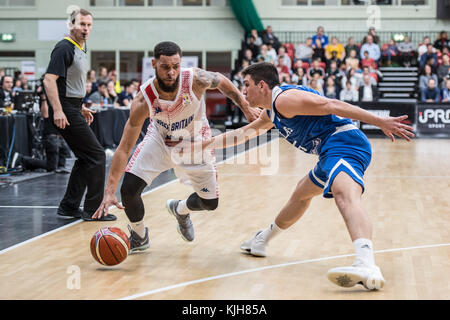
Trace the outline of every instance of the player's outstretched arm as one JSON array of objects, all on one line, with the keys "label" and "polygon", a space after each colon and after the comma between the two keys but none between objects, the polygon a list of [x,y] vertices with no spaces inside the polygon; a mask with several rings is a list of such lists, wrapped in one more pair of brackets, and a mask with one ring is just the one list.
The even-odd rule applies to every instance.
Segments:
[{"label": "player's outstretched arm", "polygon": [[395,135],[408,141],[415,136],[412,127],[401,123],[409,117],[405,115],[398,117],[380,117],[363,109],[339,100],[330,99],[308,92],[296,90],[288,90],[280,95],[276,101],[276,108],[282,115],[289,118],[298,115],[324,115],[333,114],[337,116],[357,120],[377,126],[393,141]]},{"label": "player's outstretched arm", "polygon": [[250,108],[248,103],[245,99],[241,92],[236,88],[230,80],[221,74],[217,72],[212,72],[206,71],[195,67],[194,80],[194,90],[201,95],[203,94],[205,90],[212,90],[217,89],[233,101],[243,112],[249,122],[256,120],[261,112],[261,109]]},{"label": "player's outstretched arm", "polygon": [[91,218],[97,219],[100,218],[104,215],[108,214],[108,210],[111,205],[114,205],[120,209],[125,209],[118,201],[115,193],[119,181],[125,169],[128,159],[141,131],[145,119],[149,117],[149,110],[142,93],[138,93],[131,103],[130,114],[128,121],[126,123],[120,143],[114,154],[109,171],[104,197],[100,206]]}]

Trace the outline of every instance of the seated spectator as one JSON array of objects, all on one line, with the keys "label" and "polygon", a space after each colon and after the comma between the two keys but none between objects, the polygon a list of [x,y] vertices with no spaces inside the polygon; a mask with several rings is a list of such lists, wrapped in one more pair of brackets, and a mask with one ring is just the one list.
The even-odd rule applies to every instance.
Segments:
[{"label": "seated spectator", "polygon": [[332,77],[328,77],[326,81],[326,84],[324,88],[324,96],[325,96],[331,99],[339,99],[339,89],[334,80]]},{"label": "seated spectator", "polygon": [[289,70],[290,70],[292,66],[292,62],[290,58],[286,52],[286,48],[283,46],[282,45],[279,49],[277,59],[276,61],[279,61],[280,58],[282,58],[284,62],[283,64],[289,68]]},{"label": "seated spectator", "polygon": [[260,49],[260,53],[257,57],[257,61],[260,62],[265,62],[274,63],[275,61],[273,57],[273,56],[268,53],[268,49],[267,45],[263,44]]},{"label": "seated spectator", "polygon": [[119,94],[121,92],[121,88],[120,83],[117,79],[117,74],[116,70],[111,70],[108,75],[108,80],[112,80],[114,84],[114,88],[116,93]]},{"label": "seated spectator", "polygon": [[[321,48],[325,48],[328,44],[329,42],[328,38],[324,33],[324,28],[321,26],[320,25],[317,29],[317,33],[312,37],[312,44],[313,42],[314,46],[317,46],[317,41],[316,43],[317,38],[319,40],[321,44]],[[323,59],[322,61],[324,61]]]},{"label": "seated spectator", "polygon": [[342,78],[341,83],[341,87],[343,87],[345,86],[347,81],[350,81],[352,85],[352,88],[358,89],[358,79],[356,75],[355,76],[356,72],[354,69],[349,69],[349,70],[345,76],[343,77]]},{"label": "seated spectator", "polygon": [[102,66],[99,69],[99,75],[97,79],[97,89],[100,82],[106,82],[108,78],[108,71],[106,67]]},{"label": "seated spectator", "polygon": [[109,95],[108,91],[107,84],[106,82],[100,82],[98,86],[98,90],[90,95],[88,99],[92,101],[93,106],[113,105],[114,101]]},{"label": "seated spectator", "polygon": [[331,39],[331,43],[326,46],[325,51],[325,56],[328,60],[332,59],[332,52],[336,52],[336,58],[342,61],[343,60],[345,59],[346,54],[344,46],[340,43],[339,42],[337,37],[333,36]]},{"label": "seated spectator", "polygon": [[275,50],[275,51],[279,51],[278,50],[281,45],[281,44],[277,37],[274,35],[273,30],[271,26],[267,26],[262,38],[263,43],[267,45],[270,43]]},{"label": "seated spectator", "polygon": [[436,67],[437,63],[437,58],[436,53],[432,52],[434,48],[432,44],[428,44],[427,47],[427,51],[423,54],[420,56],[419,63],[420,69],[423,69],[425,65],[431,59],[433,59],[433,67]]},{"label": "seated spectator", "polygon": [[444,81],[445,82],[445,86],[443,90],[442,88],[441,99],[442,97],[442,102],[450,102],[450,78],[449,78]]},{"label": "seated spectator", "polygon": [[97,91],[98,86],[97,85],[97,81],[96,74],[95,70],[92,70],[92,69],[87,72],[87,82],[91,82],[91,85],[92,93],[96,91]]},{"label": "seated spectator", "polygon": [[365,75],[369,75],[370,77],[371,86],[372,85],[377,86],[377,78],[376,74],[370,72],[370,68],[366,66],[364,66],[361,75],[358,80],[357,82],[357,86],[359,87],[363,85]]},{"label": "seated spectator", "polygon": [[[347,67],[348,68],[352,68],[356,70],[359,70],[360,68],[360,61],[357,55],[357,51],[353,49],[349,52],[349,55],[345,60]],[[373,62],[373,59],[372,60]]]},{"label": "seated spectator", "polygon": [[314,51],[312,43],[312,38],[308,37],[310,38],[307,38],[305,43],[300,43],[296,46],[295,51],[295,59],[296,61],[301,60],[302,62],[306,62],[310,63],[312,62],[312,58]]},{"label": "seated spectator", "polygon": [[337,58],[337,53],[336,51],[332,51],[331,56],[331,58],[327,60],[326,61],[326,67],[329,68],[332,62],[335,62],[339,67],[342,62],[343,61]]},{"label": "seated spectator", "polygon": [[4,75],[1,79],[1,81],[0,86],[1,84],[0,93],[0,107],[4,108],[10,106],[12,111],[14,109],[14,105],[13,100],[14,97],[12,92],[13,84],[13,79],[12,77],[8,75]]},{"label": "seated spectator", "polygon": [[381,57],[380,46],[379,48],[378,44],[374,43],[373,37],[371,35],[367,35],[366,40],[367,38],[367,42],[364,43],[361,48],[361,59],[364,59],[364,52],[368,51],[369,57],[369,58],[373,59],[377,64]]},{"label": "seated spectator", "polygon": [[378,99],[378,90],[376,86],[372,84],[370,75],[364,75],[363,78],[363,85],[359,87],[358,92],[359,90],[359,101],[370,102],[379,100]]},{"label": "seated spectator", "polygon": [[322,86],[320,85],[318,81],[313,79],[312,81],[311,79],[309,86],[310,88],[315,90],[321,94],[322,95],[324,94]]},{"label": "seated spectator", "polygon": [[438,36],[435,42],[434,43],[434,48],[439,51],[442,52],[445,47],[449,48],[450,50],[450,42],[448,38],[448,35],[446,31],[441,31]]},{"label": "seated spectator", "polygon": [[318,59],[320,59],[321,62],[325,62],[326,60],[325,54],[325,50],[322,46],[320,39],[316,39],[315,44],[313,47],[313,51],[314,51],[312,58],[313,60]]},{"label": "seated spectator", "polygon": [[252,29],[250,33],[247,38],[247,44],[251,43],[250,42],[250,37],[253,36],[254,40],[254,44],[259,47],[263,44],[262,38],[259,35],[257,30],[256,29]]},{"label": "seated spectator", "polygon": [[395,57],[397,57],[399,53],[397,46],[394,40],[392,39],[390,39],[388,44],[384,51],[383,49],[382,56],[386,59],[387,65],[387,66],[391,66],[392,64],[392,60],[395,60]]},{"label": "seated spectator", "polygon": [[350,102],[357,102],[359,98],[359,94],[357,90],[353,87],[351,82],[349,81],[347,81],[344,88],[340,92],[340,99],[341,101]]},{"label": "seated spectator", "polygon": [[439,83],[445,79],[449,74],[450,70],[450,57],[448,54],[444,54],[442,57],[443,63],[438,67],[437,71],[437,75],[439,82]]},{"label": "seated spectator", "polygon": [[118,95],[116,92],[115,88],[114,81],[111,80],[107,82],[107,88],[109,96],[112,101],[112,105],[117,106],[119,106],[118,101]]},{"label": "seated spectator", "polygon": [[367,50],[363,52],[364,57],[361,61],[361,68],[368,67],[372,69],[377,69],[378,67],[378,66],[375,60],[369,56],[369,52]]},{"label": "seated spectator", "polygon": [[139,92],[140,90],[140,81],[136,79],[132,79],[131,82],[133,83],[134,87],[133,98],[134,99]]},{"label": "seated spectator", "polygon": [[318,59],[314,59],[312,65],[307,71],[307,77],[309,81],[311,81],[316,73],[320,76],[318,77],[323,80],[325,76],[325,70],[321,67],[320,66],[320,62]]},{"label": "seated spectator", "polygon": [[19,78],[22,83],[23,84],[21,86],[22,90],[32,90],[32,89],[29,84],[28,81],[27,77],[25,75],[21,75],[20,77],[19,75]]},{"label": "seated spectator", "polygon": [[429,79],[433,79],[437,85],[438,81],[438,78],[436,74],[432,73],[432,69],[430,65],[425,65],[425,66],[422,73],[419,78],[419,86],[420,90],[421,90],[425,89],[428,85],[429,81]]},{"label": "seated spectator", "polygon": [[337,63],[336,61],[332,61],[330,64],[330,65],[326,72],[326,78],[332,78],[336,85],[338,85],[338,87],[340,87],[339,74],[340,74]]},{"label": "seated spectator", "polygon": [[359,56],[359,52],[360,48],[355,44],[354,39],[353,37],[349,37],[347,45],[345,47],[346,54],[347,58],[349,56],[351,51],[354,50],[356,51],[356,55],[354,56],[358,57]]},{"label": "seated spectator", "polygon": [[254,36],[252,34],[249,38],[249,42],[246,45],[246,49],[252,51],[252,56],[253,56],[255,60],[256,58],[259,54],[260,50],[260,47],[255,44],[255,40],[256,40]]},{"label": "seated spectator", "polygon": [[291,78],[291,83],[295,83],[297,85],[307,86],[308,82],[308,80],[303,68],[301,67],[299,67],[295,69],[293,74]]},{"label": "seated spectator", "polygon": [[427,87],[422,89],[421,92],[421,101],[424,102],[439,102],[440,100],[440,91],[437,86],[435,79],[431,78],[428,80],[428,84]]},{"label": "seated spectator", "polygon": [[368,35],[363,38],[362,44],[369,42],[368,41],[368,37],[371,36],[373,40],[374,43],[379,45],[380,43],[380,39],[378,35],[376,35],[376,32],[374,27],[370,27],[368,33]]},{"label": "seated spectator", "polygon": [[14,82],[14,85],[11,91],[12,91],[12,95],[15,96],[17,92],[23,91],[22,86],[22,81],[20,79],[16,79]]},{"label": "seated spectator", "polygon": [[118,97],[118,102],[119,106],[123,106],[130,107],[133,99],[133,94],[135,91],[135,87],[134,83],[130,81],[131,82],[127,82],[125,85],[124,91],[121,92]]},{"label": "seated spectator", "polygon": [[92,102],[89,97],[93,93],[92,89],[93,85],[91,81],[87,80],[86,83],[86,94],[84,98],[83,99],[83,104],[86,108],[90,108],[92,104]]},{"label": "seated spectator", "polygon": [[400,62],[403,66],[407,67],[411,67],[412,62],[416,57],[416,52],[414,46],[410,41],[410,40],[409,36],[405,36],[404,41],[398,44],[397,47],[399,52],[400,58]]},{"label": "seated spectator", "polygon": [[253,54],[252,50],[248,49],[245,49],[244,52],[244,57],[243,59],[248,61],[250,65],[256,62],[257,62],[256,58]]},{"label": "seated spectator", "polygon": [[290,79],[290,69],[288,66],[284,64],[284,57],[280,56],[278,59],[278,64],[276,64],[276,67],[278,71],[280,82],[283,77],[289,76]]},{"label": "seated spectator", "polygon": [[292,83],[290,75],[286,73],[282,73],[281,75],[280,73],[279,79],[280,85],[287,85]]}]

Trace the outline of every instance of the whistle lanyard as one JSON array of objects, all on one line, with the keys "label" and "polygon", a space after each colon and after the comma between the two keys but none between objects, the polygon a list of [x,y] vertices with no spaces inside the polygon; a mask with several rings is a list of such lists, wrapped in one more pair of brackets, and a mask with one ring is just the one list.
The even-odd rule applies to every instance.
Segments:
[{"label": "whistle lanyard", "polygon": [[73,44],[78,48],[85,53],[87,53],[87,45],[85,42],[85,47],[84,49],[82,48],[81,47],[79,44],[69,37],[65,37],[64,39],[65,39],[72,43]]}]

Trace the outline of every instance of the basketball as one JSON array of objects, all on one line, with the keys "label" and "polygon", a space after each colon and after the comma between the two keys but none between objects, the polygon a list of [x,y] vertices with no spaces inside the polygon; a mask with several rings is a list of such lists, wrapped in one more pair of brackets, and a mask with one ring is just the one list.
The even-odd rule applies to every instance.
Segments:
[{"label": "basketball", "polygon": [[114,227],[104,227],[99,230],[95,233],[91,239],[90,246],[91,253],[96,261],[103,265],[111,266],[116,265],[122,262],[127,258],[130,247],[130,244],[127,236],[121,229]]}]

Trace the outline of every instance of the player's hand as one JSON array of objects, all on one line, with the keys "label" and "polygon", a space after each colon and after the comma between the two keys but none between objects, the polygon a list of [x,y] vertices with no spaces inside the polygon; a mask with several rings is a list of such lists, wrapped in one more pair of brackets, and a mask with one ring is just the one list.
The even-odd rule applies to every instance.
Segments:
[{"label": "player's hand", "polygon": [[395,136],[402,138],[408,141],[416,135],[411,131],[415,130],[410,126],[402,123],[409,117],[405,115],[397,117],[391,117],[383,118],[381,123],[379,126],[386,136],[387,136],[393,141],[395,141]]},{"label": "player's hand", "polygon": [[117,198],[114,193],[105,193],[102,203],[92,217],[94,219],[99,219],[103,217],[101,216],[107,216],[109,212],[109,208],[113,205],[122,210],[126,208],[120,204]]},{"label": "player's hand", "polygon": [[89,125],[91,124],[94,118],[93,115],[97,111],[91,110],[83,106],[82,107],[81,111],[82,115],[88,124]]},{"label": "player's hand", "polygon": [[54,114],[54,123],[58,128],[63,129],[70,125],[63,111],[62,110],[60,111],[56,111]]},{"label": "player's hand", "polygon": [[245,107],[247,108],[243,108],[243,112],[248,122],[252,122],[259,118],[260,115],[262,111],[263,110],[259,108]]}]

